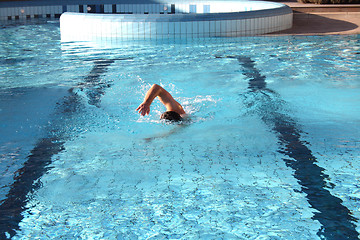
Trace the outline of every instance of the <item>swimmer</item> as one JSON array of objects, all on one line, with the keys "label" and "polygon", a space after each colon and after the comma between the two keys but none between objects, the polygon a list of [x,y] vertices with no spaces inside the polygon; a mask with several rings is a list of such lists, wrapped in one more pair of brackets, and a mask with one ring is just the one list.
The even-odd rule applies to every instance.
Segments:
[{"label": "swimmer", "polygon": [[137,111],[143,116],[148,115],[150,112],[150,106],[155,98],[158,97],[161,102],[166,108],[166,112],[165,112],[161,115],[160,119],[163,119],[171,121],[181,121],[186,114],[182,106],[172,97],[170,93],[160,86],[156,84],[154,84],[148,91],[145,96],[144,101],[140,104],[136,110]]}]

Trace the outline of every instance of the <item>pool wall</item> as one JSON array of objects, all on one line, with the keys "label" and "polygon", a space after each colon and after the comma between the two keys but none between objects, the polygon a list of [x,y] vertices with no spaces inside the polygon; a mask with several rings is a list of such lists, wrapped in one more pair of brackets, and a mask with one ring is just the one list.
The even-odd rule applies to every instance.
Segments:
[{"label": "pool wall", "polygon": [[147,1],[139,0],[132,1],[124,0],[113,5],[110,1],[105,1],[101,4],[90,1],[53,1],[49,2],[37,1],[20,1],[0,3],[0,20],[5,20],[39,18],[60,18],[61,28],[61,36],[63,41],[104,39],[122,38],[127,39],[138,39],[180,37],[189,37],[193,38],[204,37],[228,37],[257,35],[284,30],[292,27],[293,14],[291,8],[283,4],[271,2],[255,1],[198,1],[194,2],[186,1]]},{"label": "pool wall", "polygon": [[292,27],[292,10],[287,6],[282,4],[276,3],[256,1],[245,1],[241,2],[207,2],[180,4],[153,4],[137,6],[133,4],[133,9],[120,7],[121,15],[117,14],[65,13],[61,16],[60,22],[61,30],[62,41],[105,39],[119,38],[130,39],[158,39],[177,37],[191,38],[214,37],[231,37],[257,35],[284,30]]}]

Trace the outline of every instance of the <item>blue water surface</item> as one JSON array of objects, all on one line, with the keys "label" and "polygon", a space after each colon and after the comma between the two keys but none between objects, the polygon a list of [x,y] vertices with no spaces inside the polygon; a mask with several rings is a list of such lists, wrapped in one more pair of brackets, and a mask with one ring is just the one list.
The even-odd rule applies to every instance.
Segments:
[{"label": "blue water surface", "polygon": [[[360,164],[359,153],[360,113],[360,35],[340,36],[315,36],[249,37],[229,39],[182,39],[145,42],[65,43],[60,42],[58,21],[4,24],[0,36],[0,200],[1,205],[0,230],[3,238],[26,239],[353,239],[359,238]],[[154,82],[164,87],[182,104],[190,118],[180,124],[167,124],[158,120],[164,108],[158,100],[153,101],[150,116],[142,117],[134,110],[142,101],[146,92]]]}]

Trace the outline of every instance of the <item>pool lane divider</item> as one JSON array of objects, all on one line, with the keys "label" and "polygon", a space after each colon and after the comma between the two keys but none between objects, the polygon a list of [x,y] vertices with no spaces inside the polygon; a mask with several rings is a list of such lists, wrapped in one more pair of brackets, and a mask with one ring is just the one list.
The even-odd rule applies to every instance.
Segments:
[{"label": "pool lane divider", "polygon": [[[351,211],[343,205],[341,199],[332,195],[330,191],[326,189],[329,176],[324,173],[325,169],[317,165],[317,160],[310,150],[301,139],[301,132],[298,128],[294,119],[278,110],[280,106],[284,105],[284,101],[280,97],[280,95],[271,89],[267,88],[266,79],[255,66],[255,62],[249,56],[228,56],[215,58],[235,58],[243,68],[243,74],[248,78],[249,84],[248,88],[257,101],[252,103],[252,105],[258,105],[260,117],[277,135],[282,147],[277,151],[289,157],[283,159],[286,165],[294,170],[294,176],[298,181],[301,186],[301,191],[307,195],[307,200],[312,207],[317,210],[312,218],[320,222],[322,226],[317,235],[328,240],[349,239],[359,239],[359,234],[356,230],[356,225],[353,223],[359,220],[351,215]],[[273,108],[273,112],[269,107]]]},{"label": "pool lane divider", "polygon": [[[72,87],[69,91],[69,95],[64,97],[63,101],[58,106],[55,115],[58,116],[57,123],[49,132],[50,137],[46,137],[39,140],[28,156],[26,161],[23,166],[15,174],[13,183],[10,187],[5,199],[0,202],[0,239],[9,239],[13,237],[20,228],[19,224],[24,217],[23,214],[27,209],[26,205],[30,195],[41,186],[40,178],[47,172],[52,161],[52,157],[65,149],[64,144],[69,137],[62,124],[71,122],[75,115],[83,113],[81,109],[84,107],[81,97]],[[88,99],[88,104],[99,107],[101,96],[105,94],[105,90],[112,85],[102,81],[102,75],[107,72],[109,66],[117,60],[127,60],[130,58],[120,58],[116,59],[99,59],[93,60],[94,65],[91,71],[84,79],[84,81],[78,84],[77,88],[85,92]]]}]

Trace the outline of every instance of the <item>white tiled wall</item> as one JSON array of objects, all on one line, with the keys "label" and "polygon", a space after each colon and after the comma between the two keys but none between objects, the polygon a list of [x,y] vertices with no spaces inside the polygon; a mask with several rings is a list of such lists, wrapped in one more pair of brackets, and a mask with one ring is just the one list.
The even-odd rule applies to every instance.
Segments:
[{"label": "white tiled wall", "polygon": [[[192,12],[197,11],[197,13],[212,11],[217,8],[202,0],[200,3],[176,4],[176,11],[179,14],[171,15],[171,4],[116,4],[116,13],[132,13],[131,15],[123,14],[119,14],[113,15],[113,4],[104,4],[104,14],[91,15],[77,14],[65,14],[61,19],[61,31],[63,40],[77,40],[77,38],[82,38],[79,40],[88,40],[94,38],[131,38],[131,39],[175,37],[175,36],[188,37],[237,36],[255,35],[287,29],[292,26],[292,13],[278,16],[260,17],[255,16],[250,19],[242,19],[224,20],[216,19],[209,21],[202,20],[178,22],[171,22],[170,18],[175,15]],[[0,8],[0,20],[15,19],[21,19],[39,17],[58,17],[63,11],[63,6],[31,6],[27,7],[7,8]],[[67,12],[79,12],[79,5],[66,5]],[[134,17],[138,17],[144,20],[144,16],[149,17],[145,22],[132,21]],[[83,5],[84,14],[87,12],[87,5]],[[249,8],[249,6],[243,6],[243,8]]]},{"label": "white tiled wall", "polygon": [[[24,7],[20,7],[4,8],[0,8],[0,20],[17,19],[33,18],[38,17],[48,17],[46,16],[54,17],[63,13],[63,7],[61,6],[28,6]],[[74,6],[70,5],[69,7],[68,5],[68,11],[72,11],[77,12],[79,11],[78,5]]]},{"label": "white tiled wall", "polygon": [[[187,1],[187,3],[180,3],[175,4],[175,13],[188,13],[196,11],[196,13],[230,12],[234,12],[263,9],[272,8],[279,3],[263,2],[250,2],[245,1],[241,2],[208,2],[201,0],[197,2]],[[15,17],[26,16],[34,17],[36,15],[44,17],[50,14],[51,17],[55,17],[55,14],[61,14],[63,11],[63,5],[57,6],[44,6],[22,7],[4,8],[0,8],[0,20],[5,20],[9,18],[15,19]],[[158,3],[160,4],[116,4],[116,13],[131,13],[135,14],[154,13],[171,13],[171,8],[172,4]],[[67,5],[66,8],[68,12],[79,12],[79,5]],[[104,13],[113,13],[112,4],[104,4]],[[83,5],[84,12],[87,12],[87,4]]]},{"label": "white tiled wall", "polygon": [[173,22],[157,22],[155,17],[153,21],[135,22],[126,20],[126,15],[122,18],[112,15],[105,15],[103,14],[86,16],[79,14],[74,14],[68,13],[61,16],[61,33],[63,41],[83,40],[106,39],[120,38],[127,39],[156,39],[163,38],[186,37],[194,38],[203,37],[216,37],[214,36],[229,37],[255,35],[278,31],[292,27],[292,14],[260,18],[246,19],[223,20],[205,21]]}]

